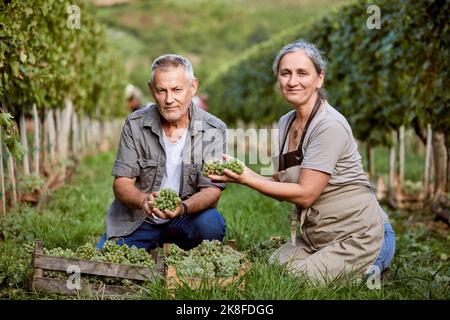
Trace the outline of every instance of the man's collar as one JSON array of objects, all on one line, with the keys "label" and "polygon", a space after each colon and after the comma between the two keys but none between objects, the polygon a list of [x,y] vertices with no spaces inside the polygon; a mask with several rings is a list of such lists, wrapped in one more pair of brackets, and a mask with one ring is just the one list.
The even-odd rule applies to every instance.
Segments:
[{"label": "man's collar", "polygon": [[[143,127],[150,127],[154,133],[160,134],[161,132],[163,119],[156,104],[152,104],[154,105],[149,105],[144,120]],[[188,109],[190,119],[188,129],[192,136],[197,134],[198,131],[202,131],[202,119],[194,106],[192,100]]]}]

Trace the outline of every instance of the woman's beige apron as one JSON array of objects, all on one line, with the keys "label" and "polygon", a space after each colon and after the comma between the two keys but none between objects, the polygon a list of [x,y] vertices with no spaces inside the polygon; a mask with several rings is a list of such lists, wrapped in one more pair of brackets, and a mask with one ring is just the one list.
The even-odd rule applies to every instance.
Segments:
[{"label": "woman's beige apron", "polygon": [[[290,214],[291,228],[291,240],[276,251],[270,258],[270,263],[277,263],[285,264],[290,271],[295,274],[305,273],[308,277],[321,282],[326,282],[337,278],[352,271],[365,272],[374,263],[380,252],[384,239],[383,210],[379,205],[378,200],[367,186],[357,185],[349,185],[337,187],[328,185],[318,199],[310,207],[302,209],[298,207]],[[300,168],[300,164],[275,173],[280,182],[298,183]],[[279,155],[273,158],[274,169],[278,169]]]}]

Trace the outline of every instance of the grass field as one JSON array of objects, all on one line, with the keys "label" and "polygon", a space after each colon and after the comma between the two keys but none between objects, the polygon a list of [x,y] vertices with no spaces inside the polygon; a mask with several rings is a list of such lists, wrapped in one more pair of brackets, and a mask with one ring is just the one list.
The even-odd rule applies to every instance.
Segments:
[{"label": "grass field", "polygon": [[[148,284],[141,299],[326,299],[450,299],[450,254],[448,244],[450,240],[449,228],[441,223],[431,221],[432,217],[426,212],[387,211],[397,234],[397,252],[390,270],[382,279],[381,290],[370,290],[364,281],[358,284],[342,281],[335,282],[325,287],[315,287],[305,279],[290,276],[281,267],[269,267],[266,261],[269,251],[261,250],[254,258],[251,269],[245,277],[246,285],[244,290],[232,287],[226,293],[217,288],[193,291],[187,287],[180,287],[172,297],[161,283]],[[73,249],[86,242],[96,242],[104,231],[105,210],[113,197],[110,172],[115,154],[110,152],[86,158],[81,162],[71,183],[55,192],[48,203],[40,209],[23,206],[7,214],[1,228],[4,240],[0,242],[0,299],[49,299],[74,298],[28,292],[27,286],[31,275],[30,262],[31,257],[26,248],[26,244],[32,243],[34,239],[42,239],[48,248],[59,246]],[[229,185],[220,200],[219,207],[227,222],[227,239],[236,238],[239,250],[248,250],[275,235],[288,239],[289,229],[287,215],[291,205],[267,198],[253,191],[237,185]],[[89,299],[98,299],[101,297],[77,297]]]}]

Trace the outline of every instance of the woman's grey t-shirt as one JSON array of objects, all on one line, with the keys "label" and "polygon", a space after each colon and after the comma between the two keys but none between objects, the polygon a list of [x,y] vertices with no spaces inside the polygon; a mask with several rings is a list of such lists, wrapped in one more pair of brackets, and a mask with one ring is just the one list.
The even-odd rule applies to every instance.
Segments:
[{"label": "woman's grey t-shirt", "polygon": [[[312,120],[308,129],[302,146],[303,158],[300,168],[312,169],[324,172],[330,174],[330,178],[324,192],[326,192],[337,189],[342,186],[352,184],[358,184],[371,188],[371,185],[363,169],[361,158],[356,141],[353,136],[351,128],[344,116],[331,106],[325,100],[318,113]],[[282,117],[279,122],[280,146],[281,147],[286,133],[287,127],[295,115],[295,109]],[[289,139],[287,139],[282,153],[288,152]],[[382,217],[385,223],[389,220],[385,212]]]},{"label": "woman's grey t-shirt", "polygon": [[[361,159],[356,142],[352,134],[351,128],[344,116],[343,116],[325,101],[321,109],[311,122],[306,134],[302,148],[304,158],[300,167],[304,168],[318,170],[330,174],[330,179],[328,183],[328,187],[339,186],[351,184],[359,184],[371,187],[367,177],[363,169]],[[295,115],[295,109],[282,117],[279,122],[280,136],[280,147],[283,141],[286,127]],[[288,140],[287,138],[284,148],[283,153],[287,152]]]}]

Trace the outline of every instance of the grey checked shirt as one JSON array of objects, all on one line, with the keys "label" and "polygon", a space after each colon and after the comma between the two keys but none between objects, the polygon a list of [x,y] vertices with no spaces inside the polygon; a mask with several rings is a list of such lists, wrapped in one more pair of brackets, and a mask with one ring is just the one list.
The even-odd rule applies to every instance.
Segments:
[{"label": "grey checked shirt", "polygon": [[[147,193],[160,190],[165,170],[166,158],[163,141],[162,118],[155,104],[151,104],[145,108],[135,111],[126,120],[121,135],[117,156],[112,171],[113,177],[136,177],[136,187],[140,190]],[[226,125],[221,120],[197,107],[191,103],[189,108],[190,122],[183,152],[182,177],[180,184],[180,196],[184,201],[202,188],[214,186],[222,190],[226,187],[224,183],[214,183],[202,174],[203,163],[214,158],[221,158],[221,154],[226,152]],[[146,217],[143,210],[130,208],[123,204],[118,199],[114,199],[107,212],[106,223],[106,232],[107,238],[127,236],[136,230],[144,221]]]}]

